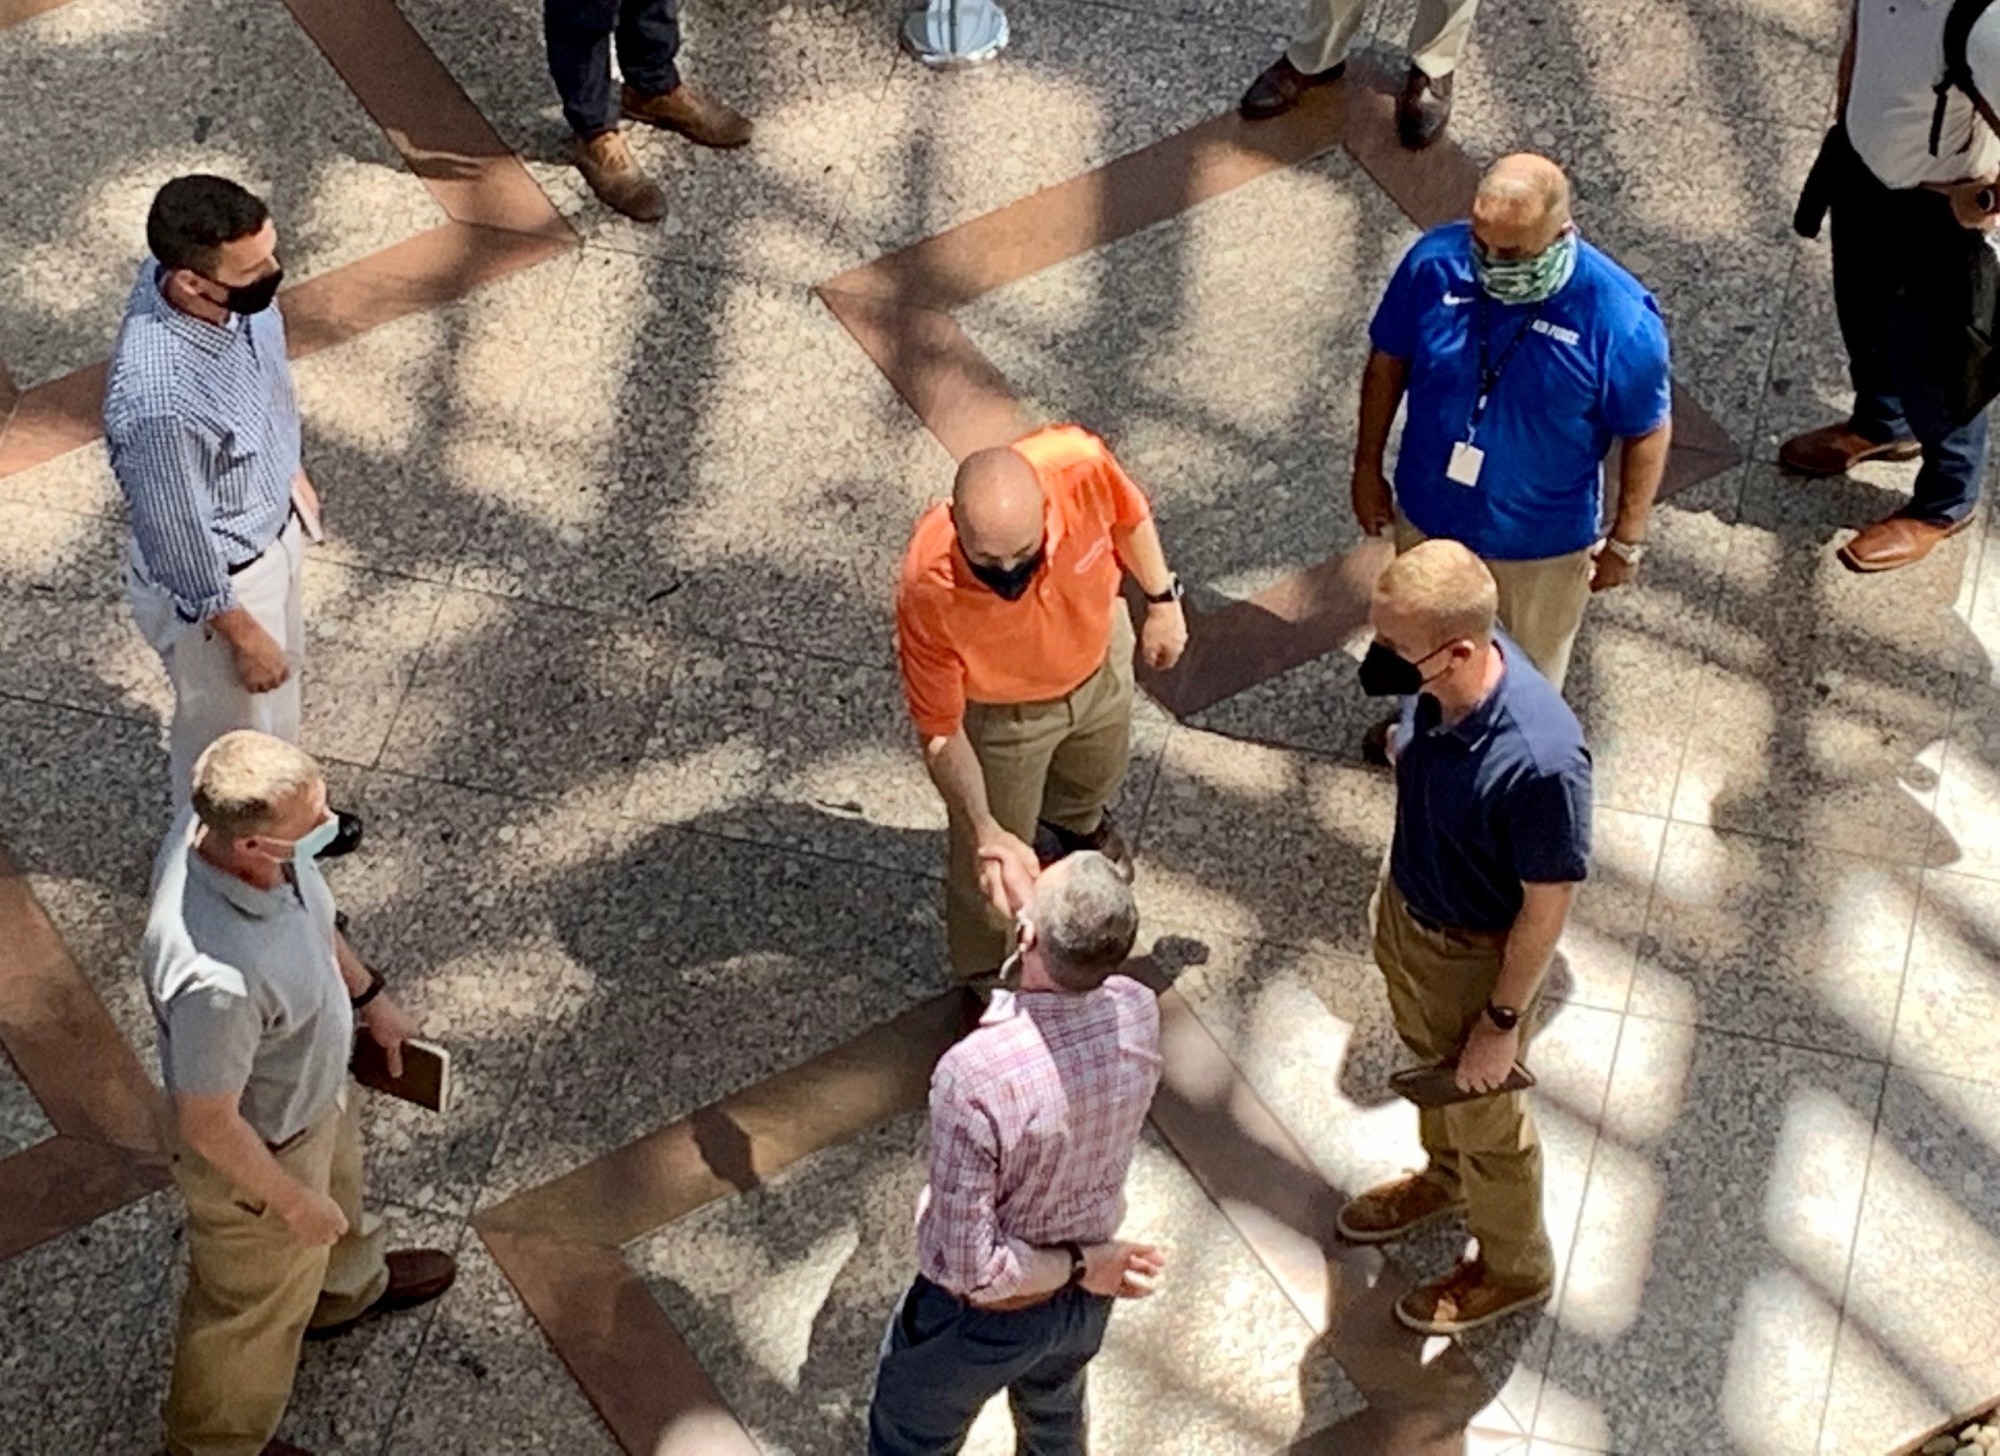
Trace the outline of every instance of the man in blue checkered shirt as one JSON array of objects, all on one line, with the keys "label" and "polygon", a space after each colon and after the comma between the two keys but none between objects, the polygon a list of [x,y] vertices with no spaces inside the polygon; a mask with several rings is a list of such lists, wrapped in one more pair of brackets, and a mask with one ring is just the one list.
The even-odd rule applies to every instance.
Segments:
[{"label": "man in blue checkered shirt", "polygon": [[301,429],[281,318],[273,303],[283,276],[275,226],[263,201],[221,176],[191,175],[168,182],[155,197],[146,225],[151,257],[141,267],[111,361],[104,412],[110,463],[125,498],[132,532],[127,592],[139,628],[167,666],[176,696],[170,742],[174,803],[186,806],[193,761],[210,742],[232,729],[254,729],[297,742],[304,643],[301,570],[306,536],[317,533],[318,499],[301,466]]}]

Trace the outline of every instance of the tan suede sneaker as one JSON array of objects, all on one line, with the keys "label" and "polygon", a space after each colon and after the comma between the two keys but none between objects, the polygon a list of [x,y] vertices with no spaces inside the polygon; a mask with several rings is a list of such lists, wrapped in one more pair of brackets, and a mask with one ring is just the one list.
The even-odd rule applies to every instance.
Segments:
[{"label": "tan suede sneaker", "polygon": [[639,166],[622,134],[611,130],[589,140],[577,140],[575,154],[577,166],[594,193],[610,208],[639,222],[659,222],[667,213],[666,195]]},{"label": "tan suede sneaker", "polygon": [[1417,1173],[1370,1190],[1349,1201],[1339,1212],[1335,1225],[1342,1237],[1352,1242],[1370,1244],[1393,1241],[1431,1223],[1463,1211],[1465,1202],[1446,1191],[1440,1184]]},{"label": "tan suede sneaker", "polygon": [[1421,1286],[1404,1296],[1395,1306],[1396,1319],[1405,1326],[1422,1334],[1452,1336],[1480,1327],[1546,1302],[1553,1290],[1553,1280],[1531,1284],[1502,1281],[1490,1277],[1479,1259],[1463,1261],[1446,1276]]},{"label": "tan suede sneaker", "polygon": [[624,85],[621,91],[621,109],[628,118],[678,132],[697,144],[714,148],[734,148],[745,144],[753,137],[753,124],[742,114],[684,82],[667,92],[649,96]]}]

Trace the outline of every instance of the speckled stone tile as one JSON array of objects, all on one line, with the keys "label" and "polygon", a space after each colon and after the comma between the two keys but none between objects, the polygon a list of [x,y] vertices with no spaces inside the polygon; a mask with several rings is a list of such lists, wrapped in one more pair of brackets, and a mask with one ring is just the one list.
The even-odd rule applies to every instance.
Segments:
[{"label": "speckled stone tile", "polygon": [[469,786],[540,798],[576,797],[617,811],[662,695],[670,690],[678,649],[657,622],[619,619],[468,591],[447,593],[380,758],[383,766]]},{"label": "speckled stone tile", "polygon": [[1135,888],[1142,908],[1152,922],[1292,945],[1320,947],[1358,956],[1367,954],[1366,907],[1391,836],[1394,786],[1387,774],[1360,765],[1233,740],[1183,727],[1173,733],[1155,786]]},{"label": "speckled stone tile", "polygon": [[67,512],[123,518],[123,503],[101,440],[88,446],[73,450],[35,467],[0,478],[0,502],[40,505]]},{"label": "speckled stone tile", "polygon": [[1348,550],[1360,539],[1348,499],[1360,376],[1368,352],[1367,325],[1381,292],[1416,230],[1360,166],[1338,151],[1294,169],[1273,173],[1144,233],[1041,271],[957,311],[967,332],[1042,418],[1079,420],[1107,436],[1127,469],[1153,495],[1169,556],[1184,580],[1233,597],[1251,595],[1291,572]]},{"label": "speckled stone tile", "polygon": [[318,559],[447,581],[474,521],[518,490],[522,460],[506,430],[517,395],[534,381],[545,334],[559,322],[577,255],[567,253],[481,287],[463,299],[386,324],[297,363],[295,376],[305,421],[304,464],[321,496],[327,538],[316,552]]},{"label": "speckled stone tile", "polygon": [[172,1296],[163,1289],[178,1248],[178,1196],[162,1192],[62,1235],[0,1265],[0,1394],[0,1419],[5,1421],[7,1449],[23,1453],[151,1452],[157,1445],[128,1444],[104,1438],[145,1355],[145,1337]]},{"label": "speckled stone tile", "polygon": [[523,1084],[485,1192],[486,1203],[549,1179],[779,1070],[798,1064],[944,989],[947,979],[934,880],[668,828],[623,824],[603,857],[560,883],[554,930],[564,958],[587,973],[582,994],[551,1026]]},{"label": "speckled stone tile", "polygon": [[1990,1402],[2000,1364],[2000,1329],[1991,1316],[2000,1296],[2000,1088],[1927,1073],[1894,1071],[1888,1079],[1868,1177],[1833,1377],[1833,1393],[1819,1449],[1823,1456],[1868,1456],[1900,1446],[1955,1415]]},{"label": "speckled stone tile", "polygon": [[1600,805],[1593,814],[1590,875],[1580,889],[1560,942],[1560,959],[1552,969],[1547,994],[1580,1005],[1615,1011],[1624,1011],[1630,994],[1634,967],[1645,946],[1644,927],[1653,900],[1655,880],[1668,827],[1665,820]]},{"label": "speckled stone tile", "polygon": [[[27,386],[107,355],[144,249],[144,221],[153,192],[173,175],[220,171],[264,196],[272,207],[289,276],[300,279],[324,273],[443,222],[445,216],[284,8],[235,0],[210,5],[185,0],[77,0],[0,33],[0,92],[35,101],[13,107],[3,191],[16,201],[0,230],[0,255],[8,260],[0,293],[0,332],[16,382]],[[145,84],[105,84],[144,57]],[[80,240],[87,240],[90,267],[75,267]]]},{"label": "speckled stone tile", "polygon": [[[435,1304],[372,1319],[334,1340],[303,1344],[295,1387],[278,1434],[317,1453],[380,1450],[400,1405],[411,1395],[410,1374],[431,1323],[462,1296],[454,1289]],[[117,1405],[100,1447],[107,1456],[153,1456],[163,1441],[160,1413],[171,1367],[175,1319],[186,1281],[186,1262],[180,1251],[184,1213],[176,1194],[166,1194],[176,1220],[172,1244],[158,1271],[165,1279],[147,1305],[148,1321],[135,1350],[128,1375],[112,1398]],[[456,1251],[465,1232],[460,1222],[381,1203],[371,1191],[365,1206],[388,1225],[390,1248],[433,1247]],[[460,1420],[478,1419],[476,1408],[460,1407]],[[427,1404],[435,1397],[419,1392],[416,1402]]]},{"label": "speckled stone tile", "polygon": [[1669,828],[1645,932],[1643,966],[1630,1005],[1635,1012],[1877,1059],[1887,1057],[1917,908],[1918,874],[1911,868],[1779,840],[1678,823]]},{"label": "speckled stone tile", "polygon": [[[1834,68],[1849,11],[1836,0],[1641,0],[1637,3],[1582,0],[1558,8],[1532,7],[1481,11],[1461,74],[1460,95],[1490,93],[1509,100],[1525,87],[1576,96],[1579,112],[1606,126],[1644,102],[1656,103],[1678,125],[1689,111],[1739,109],[1744,123],[1732,146],[1748,164],[1757,140],[1780,128],[1821,128],[1830,115],[1834,91]],[[1789,214],[1794,178],[1766,182]]]},{"label": "speckled stone tile", "polygon": [[309,554],[305,582],[307,661],[303,684],[302,742],[315,754],[368,766],[380,756],[447,591],[440,583],[350,568],[318,554],[317,549]]},{"label": "speckled stone tile", "polygon": [[869,153],[856,169],[841,230],[865,256],[902,246],[1081,173],[1226,110],[1273,54],[1273,36],[1246,29],[1227,29],[1108,6],[1045,0],[1007,0],[1013,39],[1005,55],[992,66],[935,74],[907,56],[899,60],[874,123],[898,144]]},{"label": "speckled stone tile", "polygon": [[1626,1019],[1558,1317],[1561,1322],[1533,1434],[1608,1451],[1716,1451],[1758,1447],[1754,1432],[1814,1430],[1827,1401],[1841,1286],[1860,1209],[1861,1185],[1885,1070],[1876,1064],[1633,1016]]},{"label": "speckled stone tile", "polygon": [[125,717],[169,712],[172,694],[159,658],[140,636],[126,605],[125,579],[128,533],[118,520],[18,503],[0,503],[0,572],[9,582],[13,607],[0,620],[0,680],[8,693]]},{"label": "speckled stone tile", "polygon": [[945,817],[942,802],[924,770],[896,671],[717,641],[696,641],[661,710],[626,804],[626,812],[655,823],[699,823],[711,831],[927,874],[940,873]]},{"label": "speckled stone tile", "polygon": [[[711,1206],[635,1245],[631,1255],[738,1413],[771,1456],[834,1456],[861,1440],[881,1330],[915,1269],[910,1214],[923,1180],[924,1118],[913,1114],[841,1147],[824,1151],[745,1196]],[[1286,1440],[1301,1423],[1297,1369],[1311,1332],[1188,1174],[1156,1139],[1148,1137],[1135,1164],[1123,1234],[1161,1242],[1170,1262],[1155,1297],[1120,1305],[1090,1375],[1092,1447],[1109,1452],[1266,1453]],[[1003,1398],[985,1410],[966,1449],[974,1456],[994,1456],[1013,1447]]]},{"label": "speckled stone tile", "polygon": [[475,1234],[468,1233],[457,1251],[460,1273],[454,1288],[439,1302],[422,1346],[412,1359],[402,1399],[382,1450],[401,1456],[617,1456],[621,1451]]},{"label": "speckled stone tile", "polygon": [[1991,880],[1932,871],[1925,874],[1895,1032],[1892,1059],[1898,1066],[1960,1076],[1987,1083],[2000,1083],[2000,978],[1995,971],[1995,947],[2000,944],[2000,886]]},{"label": "speckled stone tile", "polygon": [[153,1067],[153,1021],[132,959],[145,922],[150,867],[168,827],[166,758],[155,724],[0,698],[0,750],[8,767],[0,776],[0,831],[75,960],[145,1064]]},{"label": "speckled stone tile", "polygon": [[513,0],[475,12],[435,0],[422,0],[406,13],[564,215],[593,242],[807,284],[862,259],[829,243],[855,167],[862,158],[891,156],[901,139],[878,125],[878,101],[895,63],[896,0],[758,0],[745,4],[688,8],[684,13],[680,67],[686,79],[746,113],[758,129],[747,148],[719,152],[696,147],[675,135],[627,122],[636,156],[667,192],[670,216],[656,227],[627,222],[597,202],[569,160],[567,126],[546,67],[540,7],[534,0]]},{"label": "speckled stone tile", "polygon": [[1709,640],[1713,656],[1693,694],[1698,704],[1674,802],[1674,817],[1914,863],[1923,860],[1932,836],[1938,745],[1946,733],[1961,676],[1978,661],[1977,644],[1953,610],[1964,557],[1956,540],[1892,584],[1847,572],[1828,549],[1842,516],[1857,526],[1881,511],[1842,505],[1868,486],[1861,482],[1799,482],[1759,465],[1751,469]]},{"label": "speckled stone tile", "polygon": [[891,660],[893,584],[910,528],[923,506],[949,492],[952,463],[822,304],[805,292],[623,254],[587,252],[540,364],[540,384],[521,399],[508,426],[523,461],[517,482],[479,514],[458,572],[458,583],[553,602],[630,613],[663,611],[698,631],[862,662]]},{"label": "speckled stone tile", "polygon": [[[1988,879],[2000,879],[2000,688],[1981,678],[1971,678],[1962,685],[1939,761],[1933,832],[1925,858],[1928,863]],[[2000,552],[1989,543],[1986,554],[2000,558]]]},{"label": "speckled stone tile", "polygon": [[0,1054],[0,1160],[54,1135],[54,1130],[27,1086],[16,1073],[11,1062]]},{"label": "speckled stone tile", "polygon": [[565,952],[558,926],[571,901],[613,850],[596,813],[381,773],[371,776],[353,805],[368,819],[364,850],[339,865],[334,884],[357,952],[388,979],[394,996],[452,1056],[453,1103],[443,1117],[385,1097],[367,1096],[364,1132],[370,1149],[371,1187],[397,1202],[463,1215],[475,1199],[544,1029],[572,1006],[592,978],[591,968]]},{"label": "speckled stone tile", "polygon": [[[1281,45],[1301,21],[1304,7],[1299,0],[1100,0],[1118,8],[1267,34]],[[1399,0],[1371,6],[1356,44],[1358,48],[1370,30],[1388,31],[1403,8]],[[1226,98],[1240,93],[1255,74],[1251,72],[1231,92],[1229,78],[1217,78],[1217,95]],[[1011,3],[1005,6],[1011,16],[1014,8]]]}]

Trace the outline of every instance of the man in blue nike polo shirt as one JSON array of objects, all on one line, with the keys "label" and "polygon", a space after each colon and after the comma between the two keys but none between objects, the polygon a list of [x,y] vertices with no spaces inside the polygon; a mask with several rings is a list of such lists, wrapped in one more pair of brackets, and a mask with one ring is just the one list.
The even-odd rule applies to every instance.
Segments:
[{"label": "man in blue nike polo shirt", "polygon": [[[1579,236],[1570,219],[1568,181],[1553,161],[1518,153],[1496,162],[1480,181],[1470,220],[1433,228],[1406,253],[1373,318],[1351,492],[1357,520],[1369,536],[1391,529],[1400,552],[1431,536],[1461,541],[1485,562],[1499,585],[1499,620],[1536,666],[1560,691],[1588,596],[1633,578],[1670,442],[1671,384],[1666,332],[1655,301],[1636,279]],[[1409,406],[1392,491],[1384,470],[1384,452],[1399,402]],[[1612,527],[1606,535],[1603,463],[1617,444],[1620,486]]]}]

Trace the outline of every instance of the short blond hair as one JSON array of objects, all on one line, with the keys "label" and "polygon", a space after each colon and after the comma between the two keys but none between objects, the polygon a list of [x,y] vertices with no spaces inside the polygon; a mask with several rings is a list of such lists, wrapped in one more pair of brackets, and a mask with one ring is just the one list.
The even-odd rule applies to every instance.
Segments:
[{"label": "short blond hair", "polygon": [[1480,641],[1491,639],[1497,613],[1498,589],[1490,570],[1474,553],[1458,542],[1431,538],[1398,555],[1382,572],[1376,587],[1376,595],[1398,609],[1422,621],[1444,640],[1469,638]]},{"label": "short blond hair", "polygon": [[191,801],[196,815],[209,828],[232,839],[258,835],[278,820],[296,795],[323,782],[323,772],[317,761],[291,743],[254,730],[237,730],[217,738],[198,757],[193,768]]}]

